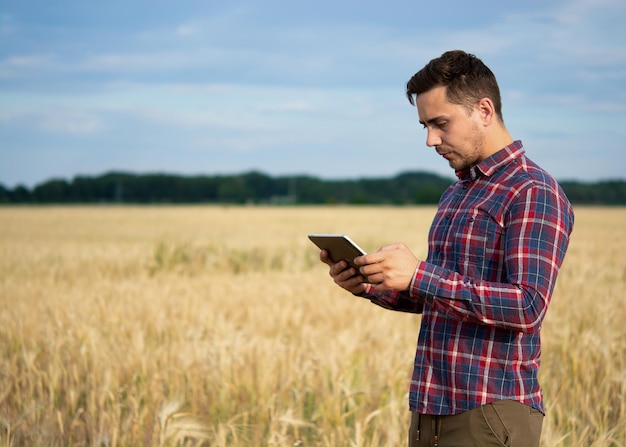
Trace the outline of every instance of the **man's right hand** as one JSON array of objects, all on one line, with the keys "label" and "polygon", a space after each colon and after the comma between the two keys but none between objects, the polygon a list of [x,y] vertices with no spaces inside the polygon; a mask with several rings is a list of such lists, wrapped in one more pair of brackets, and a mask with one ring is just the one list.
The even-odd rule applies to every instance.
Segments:
[{"label": "man's right hand", "polygon": [[329,273],[335,283],[347,291],[355,295],[361,295],[366,292],[365,277],[359,273],[356,269],[349,267],[346,261],[334,262],[330,257],[327,250],[322,250],[320,254],[320,260],[329,266]]}]

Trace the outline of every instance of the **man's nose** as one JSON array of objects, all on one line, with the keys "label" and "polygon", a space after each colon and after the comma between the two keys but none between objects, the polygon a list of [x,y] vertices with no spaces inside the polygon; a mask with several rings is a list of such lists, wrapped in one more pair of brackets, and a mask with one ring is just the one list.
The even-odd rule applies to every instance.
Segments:
[{"label": "man's nose", "polygon": [[442,141],[440,136],[438,132],[434,130],[430,129],[428,129],[427,134],[426,145],[430,147],[438,146],[442,144]]}]

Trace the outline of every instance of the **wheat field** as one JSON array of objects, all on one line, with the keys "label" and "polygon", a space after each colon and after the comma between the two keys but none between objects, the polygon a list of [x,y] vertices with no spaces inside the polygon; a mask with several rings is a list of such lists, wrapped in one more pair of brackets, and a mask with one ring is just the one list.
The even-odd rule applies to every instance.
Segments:
[{"label": "wheat field", "polygon": [[[435,207],[176,207],[87,206],[83,207],[2,207],[0,213],[0,446],[320,446],[327,447],[404,446],[409,421],[407,394],[420,316],[390,312],[340,290],[333,283],[306,234],[312,232],[345,232],[369,252],[384,244],[403,241],[420,257],[425,257],[427,233]],[[570,247],[543,329],[543,357],[541,377],[547,407],[542,446],[626,446],[626,208],[578,208]]]}]

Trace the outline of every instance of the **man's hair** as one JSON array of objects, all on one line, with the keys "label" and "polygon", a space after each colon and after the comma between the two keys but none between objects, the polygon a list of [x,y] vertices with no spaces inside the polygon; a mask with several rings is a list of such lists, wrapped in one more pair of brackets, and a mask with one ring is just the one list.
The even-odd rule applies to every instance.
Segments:
[{"label": "man's hair", "polygon": [[408,81],[406,89],[407,96],[411,104],[415,106],[414,97],[440,86],[446,87],[446,98],[452,103],[465,106],[469,111],[481,98],[488,98],[493,102],[496,114],[502,122],[501,100],[499,88],[494,74],[481,60],[474,55],[460,50],[452,50],[444,53],[438,58],[432,60]]}]

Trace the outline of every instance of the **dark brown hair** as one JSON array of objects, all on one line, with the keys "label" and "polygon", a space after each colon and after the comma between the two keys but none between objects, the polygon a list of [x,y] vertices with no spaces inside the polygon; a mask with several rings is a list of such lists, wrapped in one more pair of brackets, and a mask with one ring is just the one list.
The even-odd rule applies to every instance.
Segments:
[{"label": "dark brown hair", "polygon": [[460,50],[452,50],[444,53],[438,58],[432,60],[408,81],[406,89],[406,94],[411,104],[415,105],[414,95],[419,95],[430,90],[435,87],[446,86],[446,96],[449,102],[467,107],[469,111],[481,98],[488,98],[493,102],[496,114],[502,121],[501,100],[499,88],[494,74],[481,60],[474,55]]}]

